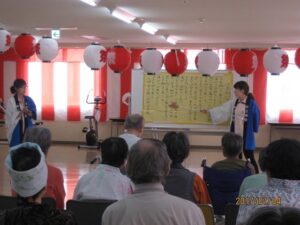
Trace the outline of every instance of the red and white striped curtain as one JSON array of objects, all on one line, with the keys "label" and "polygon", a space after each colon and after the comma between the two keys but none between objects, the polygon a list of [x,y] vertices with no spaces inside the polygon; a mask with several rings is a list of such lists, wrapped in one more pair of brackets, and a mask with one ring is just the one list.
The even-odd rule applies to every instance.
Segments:
[{"label": "red and white striped curtain", "polygon": [[101,105],[100,109],[101,113],[101,121],[105,121],[111,118],[126,118],[128,111],[128,105],[122,101],[122,96],[127,96],[131,89],[131,73],[134,62],[139,61],[139,56],[142,50],[132,50],[132,64],[129,69],[121,74],[115,74],[106,66],[99,71],[93,71],[88,68],[83,61],[83,49],[61,49],[59,55],[53,63],[41,63],[35,56],[28,60],[22,60],[17,57],[12,49],[0,56],[0,98],[5,100],[11,95],[10,88],[16,78],[21,78],[27,81],[28,87],[27,94],[32,97],[37,106],[38,118],[42,120],[69,121],[78,121],[83,120],[84,116],[93,114],[93,105],[86,104],[86,98],[89,93],[92,101],[94,96],[107,96],[107,104]]}]

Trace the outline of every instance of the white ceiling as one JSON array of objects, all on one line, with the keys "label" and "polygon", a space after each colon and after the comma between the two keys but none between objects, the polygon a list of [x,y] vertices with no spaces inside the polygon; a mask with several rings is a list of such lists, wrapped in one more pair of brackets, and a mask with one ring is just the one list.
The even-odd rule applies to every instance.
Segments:
[{"label": "white ceiling", "polygon": [[[99,41],[106,46],[117,44],[118,40],[123,44],[129,47],[172,47],[160,35],[171,35],[178,39],[178,47],[198,48],[205,47],[268,47],[274,44],[278,44],[284,47],[300,47],[300,0],[294,0],[176,0],[102,0],[97,7],[93,7],[76,0],[0,0],[0,24],[14,35],[25,32],[40,36],[48,35],[50,31],[37,31],[34,27],[78,27],[77,31],[62,31],[60,42],[61,46],[83,47],[92,41],[80,37],[85,34],[103,38]],[[104,6],[112,7],[119,6],[136,16],[141,17],[159,29],[158,35],[153,36],[139,29],[138,24],[127,24],[111,16],[108,10]],[[205,18],[205,23],[199,23],[199,18]]]}]

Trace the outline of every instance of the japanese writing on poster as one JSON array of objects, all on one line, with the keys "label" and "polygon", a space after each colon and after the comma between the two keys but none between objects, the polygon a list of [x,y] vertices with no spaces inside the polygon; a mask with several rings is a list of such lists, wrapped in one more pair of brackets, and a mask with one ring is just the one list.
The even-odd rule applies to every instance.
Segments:
[{"label": "japanese writing on poster", "polygon": [[166,73],[154,76],[148,75],[144,75],[143,109],[143,115],[145,118],[146,122],[154,122],[186,124],[212,124],[208,114],[200,112],[201,110],[208,109],[221,105],[231,99],[233,80],[233,74],[229,72],[222,75],[208,77],[204,77],[194,72],[188,72],[178,77],[173,77]]}]

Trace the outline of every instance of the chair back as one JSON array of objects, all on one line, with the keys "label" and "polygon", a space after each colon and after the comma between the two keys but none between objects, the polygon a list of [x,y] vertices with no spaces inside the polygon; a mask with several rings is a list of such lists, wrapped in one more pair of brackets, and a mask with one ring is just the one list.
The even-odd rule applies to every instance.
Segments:
[{"label": "chair back", "polygon": [[225,208],[225,225],[236,225],[236,221],[239,209],[239,206],[235,204],[229,203],[231,204],[227,204]]},{"label": "chair back", "polygon": [[110,205],[116,201],[114,200],[90,200],[86,201],[68,200],[66,209],[74,213],[76,219],[77,225],[98,225],[102,223],[102,216],[106,208]]},{"label": "chair back", "polygon": [[252,175],[250,169],[239,170],[235,171],[229,171],[216,169],[208,167],[203,167],[203,176],[208,188],[215,214],[218,215],[225,215],[225,206],[229,203],[235,203],[239,193],[240,186],[245,177]]},{"label": "chair back", "polygon": [[215,224],[214,219],[214,211],[212,205],[208,204],[198,204],[199,208],[201,209],[205,219],[205,224],[208,225],[213,225]]}]

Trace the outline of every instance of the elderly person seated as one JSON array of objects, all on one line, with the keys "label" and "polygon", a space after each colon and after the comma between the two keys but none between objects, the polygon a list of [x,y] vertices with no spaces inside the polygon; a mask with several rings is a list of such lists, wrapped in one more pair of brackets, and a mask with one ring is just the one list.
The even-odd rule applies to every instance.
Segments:
[{"label": "elderly person seated", "polygon": [[101,153],[102,161],[100,165],[93,171],[81,177],[76,187],[73,198],[76,200],[87,200],[91,199],[114,200],[118,200],[122,199],[133,192],[133,185],[129,178],[120,173],[120,168],[124,166],[127,157],[128,151],[128,147],[126,143],[122,138],[116,137],[112,137],[105,140],[101,143]]},{"label": "elderly person seated", "polygon": [[265,171],[265,161],[264,163],[265,157],[265,150],[261,150],[259,155],[259,159],[258,161],[260,168],[262,172],[261,173],[249,176],[244,179],[240,187],[239,195],[243,195],[244,194],[246,190],[253,188],[257,188],[265,186],[267,183],[267,175]]},{"label": "elderly person seated", "polygon": [[[47,184],[45,192],[45,197],[50,197],[56,200],[57,207],[60,209],[64,209],[64,203],[66,192],[65,194],[64,184],[64,180],[63,175],[60,169],[48,164],[47,163],[48,175]],[[52,143],[52,139],[50,130],[44,127],[32,127],[27,129],[25,134],[24,141],[26,142],[30,142],[38,144],[46,157],[49,151],[50,147]],[[15,193],[12,194],[15,195]]]},{"label": "elderly person seated", "polygon": [[149,139],[144,139],[135,144],[129,153],[127,169],[128,175],[136,186],[133,194],[111,205],[105,211],[102,220],[102,225],[151,225],[205,225],[205,221],[201,210],[192,202],[170,195],[165,192],[161,183],[168,174],[170,169],[170,160],[167,153],[166,147],[161,141]]},{"label": "elderly person seated", "polygon": [[246,190],[237,200],[237,204],[240,204],[237,220],[237,225],[244,225],[248,219],[254,215],[253,212],[257,209],[266,206],[271,206],[275,207],[282,206],[300,208],[300,144],[297,140],[287,139],[282,139],[273,142],[266,147],[264,156],[265,168],[268,178],[268,184],[262,187]]},{"label": "elderly person seated", "polygon": [[0,212],[0,224],[9,225],[27,225],[31,224],[38,225],[44,225],[48,224],[55,225],[75,225],[76,223],[73,216],[68,212],[63,211],[56,209],[54,209],[47,205],[41,204],[42,198],[46,189],[48,172],[44,154],[38,145],[33,143],[24,143],[10,149],[9,154],[5,160],[5,165],[11,178],[12,189],[17,193],[17,197],[20,201],[20,204],[17,208]]},{"label": "elderly person seated", "polygon": [[300,223],[300,210],[296,208],[286,207],[265,207],[259,209],[255,211],[254,215],[247,221],[246,225],[299,225]]},{"label": "elderly person seated", "polygon": [[169,156],[172,161],[170,173],[166,178],[164,184],[165,191],[166,191],[170,194],[189,200],[195,203],[202,204],[210,204],[211,202],[209,194],[207,188],[206,184],[200,176],[194,173],[183,167],[182,162],[188,157],[190,150],[190,146],[189,141],[187,135],[181,132],[169,132],[164,136],[163,141],[167,147],[167,151]]},{"label": "elderly person seated", "polygon": [[245,168],[249,168],[250,169],[252,174],[254,174],[255,170],[252,164],[239,158],[239,156],[242,151],[243,144],[243,140],[241,136],[234,133],[226,133],[222,138],[221,145],[222,143],[223,154],[225,158],[225,159],[214,163],[211,167],[212,168],[216,169],[229,171],[244,170]]},{"label": "elderly person seated", "polygon": [[124,134],[120,135],[120,137],[124,139],[128,145],[129,150],[130,150],[132,146],[140,140],[143,134],[144,128],[144,119],[141,115],[137,114],[133,114],[131,115],[130,115],[126,118],[124,126],[125,130]]}]

